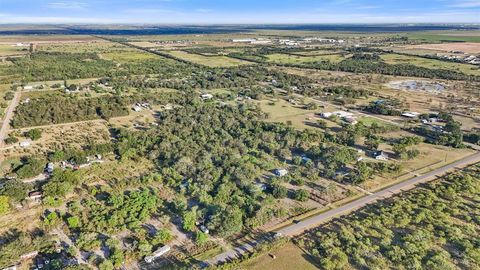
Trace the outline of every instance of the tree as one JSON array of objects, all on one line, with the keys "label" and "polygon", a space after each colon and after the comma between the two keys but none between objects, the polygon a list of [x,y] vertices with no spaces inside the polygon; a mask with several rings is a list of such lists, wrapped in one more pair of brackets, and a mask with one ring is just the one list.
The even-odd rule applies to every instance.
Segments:
[{"label": "tree", "polygon": [[19,178],[24,179],[24,178],[28,178],[36,176],[40,174],[44,171],[46,165],[45,161],[37,158],[32,157],[28,157],[25,162],[16,172]]},{"label": "tree", "polygon": [[0,195],[3,195],[9,197],[12,201],[16,202],[20,202],[24,200],[25,199],[27,195],[31,185],[21,182],[23,181],[13,180],[8,180],[0,189]]},{"label": "tree", "polygon": [[373,150],[377,150],[381,142],[381,141],[380,137],[373,135],[368,135],[365,139],[365,145],[366,145],[368,149]]},{"label": "tree", "polygon": [[113,270],[115,269],[112,262],[109,260],[104,260],[103,262],[99,264],[99,270]]},{"label": "tree", "polygon": [[207,243],[208,239],[208,235],[206,233],[199,231],[197,231],[196,234],[195,239],[195,243],[198,245],[205,245],[203,244]]},{"label": "tree", "polygon": [[275,198],[279,199],[286,198],[288,193],[288,189],[285,187],[279,184],[274,184],[272,190],[272,194]]},{"label": "tree", "polygon": [[196,219],[197,221],[196,209],[193,209],[189,211],[185,211],[183,214],[182,221],[183,219],[183,229],[186,231],[193,231],[195,227]]},{"label": "tree", "polygon": [[72,216],[72,217],[67,218],[67,222],[69,227],[70,228],[74,229],[79,227],[80,225],[80,219],[77,217],[76,216]]},{"label": "tree", "polygon": [[164,245],[170,241],[171,241],[173,237],[170,231],[166,229],[162,228],[156,232],[154,239],[152,240],[152,244],[156,245],[160,244]]},{"label": "tree", "polygon": [[32,129],[28,131],[25,134],[26,137],[30,138],[30,139],[35,141],[36,140],[40,139],[42,134],[42,131],[39,129]]},{"label": "tree", "polygon": [[8,135],[10,136],[6,138],[5,141],[6,144],[13,144],[18,142],[19,141],[18,138],[11,135]]},{"label": "tree", "polygon": [[298,189],[300,190],[296,190],[294,194],[294,199],[299,201],[304,202],[308,200],[309,196],[309,192],[307,190],[303,189]]}]

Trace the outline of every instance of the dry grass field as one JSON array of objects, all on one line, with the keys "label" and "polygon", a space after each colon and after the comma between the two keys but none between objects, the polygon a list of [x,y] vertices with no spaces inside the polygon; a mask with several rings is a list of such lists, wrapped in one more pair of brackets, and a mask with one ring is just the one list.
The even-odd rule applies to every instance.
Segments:
[{"label": "dry grass field", "polygon": [[452,51],[461,51],[467,53],[476,54],[480,53],[480,45],[479,43],[469,42],[456,42],[452,43],[430,44],[423,44],[419,45],[407,46],[408,49],[423,49],[428,50],[443,51],[447,52]]},{"label": "dry grass field", "polygon": [[238,269],[261,270],[271,269],[272,270],[291,270],[295,269],[308,270],[313,270],[318,269],[313,263],[308,260],[308,255],[295,245],[291,243],[289,243],[269,253],[276,256],[275,260],[268,254],[263,254],[256,258],[240,266]]},{"label": "dry grass field", "polygon": [[317,54],[319,55],[306,56],[283,54],[270,54],[272,55],[267,55],[268,61],[274,63],[290,64],[303,63],[312,62],[325,61],[329,61],[333,63],[337,63],[345,59],[344,57],[338,54],[331,55],[327,55]]},{"label": "dry grass field", "polygon": [[190,62],[211,67],[230,67],[242,65],[255,64],[250,62],[236,59],[225,56],[204,56],[196,54],[189,53],[182,51],[167,51],[171,55]]}]

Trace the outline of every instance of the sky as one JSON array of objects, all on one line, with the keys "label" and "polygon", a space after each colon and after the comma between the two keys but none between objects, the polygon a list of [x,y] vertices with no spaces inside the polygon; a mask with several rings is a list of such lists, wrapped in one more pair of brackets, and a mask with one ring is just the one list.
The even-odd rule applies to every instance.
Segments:
[{"label": "sky", "polygon": [[118,0],[114,1],[96,0],[0,0],[0,23],[127,23],[150,24],[257,24],[261,23],[270,24],[339,23],[480,23],[480,0],[384,0],[380,1],[368,0]]}]

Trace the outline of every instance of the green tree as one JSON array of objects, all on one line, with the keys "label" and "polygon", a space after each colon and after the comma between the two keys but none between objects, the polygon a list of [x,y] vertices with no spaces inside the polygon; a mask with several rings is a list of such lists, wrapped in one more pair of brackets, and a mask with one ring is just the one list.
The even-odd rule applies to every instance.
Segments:
[{"label": "green tree", "polygon": [[195,224],[197,220],[196,210],[194,209],[193,209],[189,211],[185,211],[183,214],[182,221],[183,219],[183,229],[186,231],[193,231],[195,227]]},{"label": "green tree", "polygon": [[299,201],[304,202],[308,200],[309,196],[309,192],[307,190],[303,189],[299,189],[295,191],[294,195],[294,199]]},{"label": "green tree", "polygon": [[197,231],[196,234],[195,239],[195,243],[198,245],[203,245],[208,242],[208,236],[207,234],[200,231]]},{"label": "green tree", "polygon": [[170,231],[166,229],[162,228],[163,229],[158,230],[155,235],[153,241],[152,239],[152,244],[155,245],[161,244],[164,245],[170,241],[171,241],[173,237]]},{"label": "green tree", "polygon": [[18,202],[23,201],[26,197],[31,187],[31,185],[17,180],[8,180],[0,189],[0,195],[3,195],[8,197],[14,202]]},{"label": "green tree", "polygon": [[40,129],[35,129],[37,128],[29,130],[25,134],[25,136],[31,139],[32,140],[37,140],[41,138],[42,132]]},{"label": "green tree", "polygon": [[70,228],[74,229],[80,227],[80,219],[78,217],[74,216],[67,218],[67,223],[69,227]]},{"label": "green tree", "polygon": [[288,193],[288,189],[285,187],[279,184],[274,184],[272,188],[272,194],[275,198],[279,199],[284,198],[286,198]]}]

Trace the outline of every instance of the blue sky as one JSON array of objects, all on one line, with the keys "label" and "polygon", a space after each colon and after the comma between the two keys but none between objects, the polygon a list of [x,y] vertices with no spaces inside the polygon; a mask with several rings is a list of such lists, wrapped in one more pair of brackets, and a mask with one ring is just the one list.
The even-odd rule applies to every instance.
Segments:
[{"label": "blue sky", "polygon": [[192,23],[202,24],[221,23],[372,23],[417,23],[421,22],[430,23],[480,23],[480,0],[385,0],[381,1],[365,0],[192,0],[118,0],[114,1],[96,0],[77,0],[73,1],[59,0],[0,0],[0,23],[160,23],[169,24]]}]

